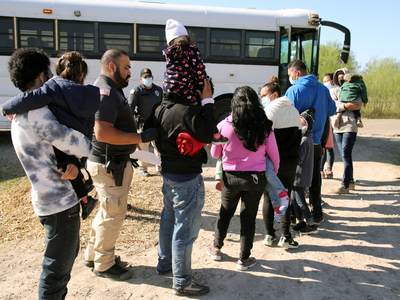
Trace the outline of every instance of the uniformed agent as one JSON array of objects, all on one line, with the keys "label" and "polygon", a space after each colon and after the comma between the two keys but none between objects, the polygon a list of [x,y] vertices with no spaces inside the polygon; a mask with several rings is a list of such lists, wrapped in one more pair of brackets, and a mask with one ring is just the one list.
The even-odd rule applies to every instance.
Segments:
[{"label": "uniformed agent", "polygon": [[129,155],[135,151],[137,144],[154,140],[158,134],[158,130],[152,127],[140,134],[137,131],[136,124],[130,107],[122,89],[127,86],[131,76],[130,67],[130,60],[127,54],[121,50],[107,50],[100,60],[101,73],[93,85],[100,87],[100,106],[95,116],[93,143],[93,154],[89,158],[87,167],[93,179],[100,201],[99,210],[92,224],[89,241],[85,254],[85,266],[94,267],[93,272],[96,276],[110,278],[116,280],[125,280],[132,277],[128,270],[118,265],[120,257],[115,255],[115,243],[126,214],[128,193],[131,185],[133,170],[130,160]]},{"label": "uniformed agent", "polygon": [[[128,101],[136,118],[138,130],[138,132],[142,132],[142,128],[145,122],[151,113],[153,107],[161,102],[163,94],[162,87],[158,86],[153,83],[154,78],[152,72],[149,68],[143,68],[140,73],[140,79],[141,83],[136,88],[131,90],[129,96]],[[144,177],[149,176],[147,163],[145,162],[139,161],[139,169],[140,175]],[[141,143],[137,146],[139,150],[148,152],[150,143]],[[157,157],[161,157],[156,147],[154,142],[152,142],[154,149],[154,153]],[[157,165],[155,170],[159,173],[161,170],[161,166]]]}]

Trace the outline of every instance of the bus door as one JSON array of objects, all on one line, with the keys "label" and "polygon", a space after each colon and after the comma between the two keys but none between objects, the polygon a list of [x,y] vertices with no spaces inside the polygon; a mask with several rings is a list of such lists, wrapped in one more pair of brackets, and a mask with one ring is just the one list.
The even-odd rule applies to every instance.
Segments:
[{"label": "bus door", "polygon": [[288,79],[288,63],[293,60],[301,60],[306,64],[308,74],[313,74],[318,77],[319,35],[319,28],[314,29],[303,29],[288,27],[281,27],[280,54],[279,78],[283,95],[290,86],[290,83]]}]

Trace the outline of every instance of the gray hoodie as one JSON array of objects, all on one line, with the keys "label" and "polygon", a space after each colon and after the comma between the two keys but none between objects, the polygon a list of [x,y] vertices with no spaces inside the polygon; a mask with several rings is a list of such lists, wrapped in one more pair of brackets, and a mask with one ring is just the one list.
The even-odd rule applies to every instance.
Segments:
[{"label": "gray hoodie", "polygon": [[333,133],[356,132],[358,132],[358,128],[356,123],[357,119],[354,116],[353,111],[349,110],[345,110],[344,105],[346,104],[339,101],[338,100],[339,93],[340,89],[338,78],[338,71],[342,71],[346,74],[351,72],[346,68],[342,68],[337,70],[334,74],[333,81],[337,87],[330,89],[331,97],[336,102],[337,112],[343,112],[340,118],[339,123],[339,128],[333,128]]}]

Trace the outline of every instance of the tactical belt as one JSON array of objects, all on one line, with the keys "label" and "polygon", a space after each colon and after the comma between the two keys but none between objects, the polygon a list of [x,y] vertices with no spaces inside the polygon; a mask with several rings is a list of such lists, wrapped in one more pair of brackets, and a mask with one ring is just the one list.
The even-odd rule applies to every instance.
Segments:
[{"label": "tactical belt", "polygon": [[[118,162],[125,161],[129,161],[130,159],[130,155],[128,154],[123,154],[119,155],[110,155],[110,160],[112,160]],[[93,162],[98,163],[105,164],[106,162],[106,156],[91,155],[88,159]]]}]

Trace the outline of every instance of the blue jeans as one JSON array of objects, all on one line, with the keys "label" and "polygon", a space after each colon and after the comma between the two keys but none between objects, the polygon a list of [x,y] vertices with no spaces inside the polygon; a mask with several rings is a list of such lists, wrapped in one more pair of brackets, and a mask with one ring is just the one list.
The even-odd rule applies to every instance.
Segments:
[{"label": "blue jeans", "polygon": [[280,199],[279,194],[286,189],[278,177],[275,173],[273,164],[271,160],[267,154],[266,159],[266,171],[265,173],[267,181],[266,189],[265,189],[268,194],[274,208],[280,205]]},{"label": "blue jeans", "polygon": [[294,208],[297,220],[302,220],[306,219],[307,224],[314,222],[314,218],[312,216],[309,208],[307,203],[305,199],[305,187],[301,187],[293,186],[293,188],[291,192],[291,199],[293,199],[293,208]]},{"label": "blue jeans", "polygon": [[266,183],[265,172],[255,172],[249,171],[245,172],[235,171],[224,171],[223,174],[224,187],[221,194],[221,206],[216,224],[214,240],[214,247],[218,249],[222,248],[229,227],[230,221],[234,215],[240,199],[241,200],[240,219],[240,243],[241,247],[239,257],[242,260],[249,258],[253,244],[256,225],[256,219],[259,203],[265,189]]},{"label": "blue jeans", "polygon": [[42,264],[42,271],[39,284],[39,300],[46,299],[57,300],[64,299],[67,293],[67,285],[70,279],[70,274],[76,257],[77,257],[80,245],[79,233],[80,227],[80,218],[79,213],[81,205],[77,204],[71,208],[56,214],[47,216],[40,216],[39,219],[45,230],[45,239],[46,247]]},{"label": "blue jeans", "polygon": [[162,189],[164,197],[164,207],[161,216],[159,235],[159,242],[158,251],[159,259],[157,267],[158,270],[167,270],[172,268],[173,272],[173,286],[176,288],[183,288],[189,286],[192,281],[191,257],[193,244],[197,238],[200,229],[201,217],[201,211],[204,205],[205,191],[203,178],[200,173],[195,179],[185,182],[175,182],[163,177],[163,185]]},{"label": "blue jeans", "polygon": [[341,184],[344,188],[348,188],[350,183],[354,180],[353,177],[353,168],[352,151],[356,140],[357,132],[347,132],[345,133],[335,133],[335,139],[337,143],[344,165],[344,170],[343,179]]}]

